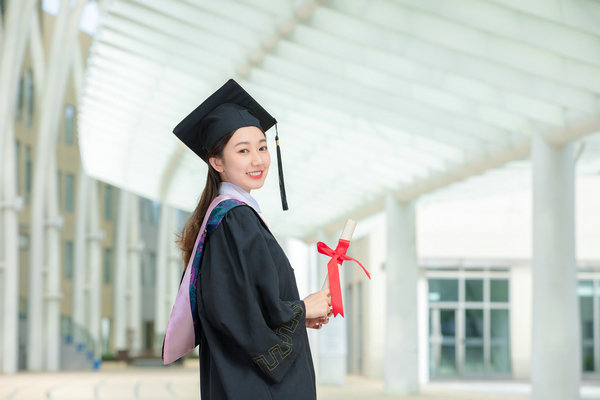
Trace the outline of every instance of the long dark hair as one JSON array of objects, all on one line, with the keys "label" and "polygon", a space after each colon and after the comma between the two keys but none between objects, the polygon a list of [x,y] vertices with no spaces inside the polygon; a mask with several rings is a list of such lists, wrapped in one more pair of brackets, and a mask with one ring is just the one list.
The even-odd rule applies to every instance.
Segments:
[{"label": "long dark hair", "polygon": [[[201,227],[210,203],[218,196],[221,183],[221,179],[219,173],[208,163],[208,168],[207,177],[205,186],[195,210],[187,220],[177,241],[182,253],[186,268],[192,253],[196,238]],[[207,159],[214,157],[222,159],[223,155],[223,149],[231,138],[234,132],[231,132],[222,138],[212,147],[208,153]]]}]

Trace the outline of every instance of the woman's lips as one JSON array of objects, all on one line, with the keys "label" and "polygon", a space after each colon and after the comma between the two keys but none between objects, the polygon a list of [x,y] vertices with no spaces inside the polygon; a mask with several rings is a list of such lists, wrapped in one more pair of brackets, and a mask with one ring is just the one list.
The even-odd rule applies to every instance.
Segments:
[{"label": "woman's lips", "polygon": [[251,171],[253,172],[249,172],[246,174],[252,178],[256,179],[260,179],[262,176],[263,175],[263,171]]}]

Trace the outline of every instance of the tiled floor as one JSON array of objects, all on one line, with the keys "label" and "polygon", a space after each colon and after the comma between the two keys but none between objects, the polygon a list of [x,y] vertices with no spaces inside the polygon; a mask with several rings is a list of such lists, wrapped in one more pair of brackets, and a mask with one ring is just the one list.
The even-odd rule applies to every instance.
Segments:
[{"label": "tiled floor", "polygon": [[[140,399],[199,399],[198,372],[196,367],[173,367],[169,368],[106,368],[98,372],[25,373],[13,375],[0,375],[0,400],[79,400],[104,399],[117,400]],[[413,400],[519,400],[529,398],[530,384],[517,382],[467,382],[463,381],[447,382],[433,382],[423,386],[419,395],[409,396],[385,395],[382,381],[355,376],[348,376],[347,383],[344,387],[322,386],[318,388],[318,400],[356,400],[360,399]],[[582,388],[582,399],[600,399],[600,384],[586,382]]]}]

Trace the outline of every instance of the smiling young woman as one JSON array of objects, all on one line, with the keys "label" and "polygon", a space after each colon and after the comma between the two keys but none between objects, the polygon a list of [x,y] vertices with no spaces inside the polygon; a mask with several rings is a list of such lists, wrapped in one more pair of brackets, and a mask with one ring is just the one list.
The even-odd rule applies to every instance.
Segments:
[{"label": "smiling young woman", "polygon": [[[175,128],[174,133],[208,164],[207,182],[197,207],[183,228],[180,240],[183,256],[187,266],[167,329],[162,353],[166,364],[179,358],[196,345],[200,345],[200,382],[202,399],[270,399],[303,400],[316,398],[315,376],[305,327],[319,328],[329,320],[331,302],[328,288],[300,300],[293,270],[285,254],[261,217],[259,205],[250,193],[262,187],[268,174],[271,160],[264,133],[277,122],[234,81],[230,80],[189,115]],[[282,205],[286,203],[282,190]]]}]

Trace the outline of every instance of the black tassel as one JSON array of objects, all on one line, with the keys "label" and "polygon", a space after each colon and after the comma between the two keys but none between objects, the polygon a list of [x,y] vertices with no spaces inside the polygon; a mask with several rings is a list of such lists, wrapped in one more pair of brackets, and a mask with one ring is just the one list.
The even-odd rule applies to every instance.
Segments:
[{"label": "black tassel", "polygon": [[275,140],[276,142],[277,162],[278,166],[279,180],[280,193],[281,197],[282,207],[284,211],[289,209],[288,208],[287,200],[284,181],[282,162],[281,157],[281,153],[279,144],[279,140],[277,128],[277,124],[275,124],[276,134]]}]

